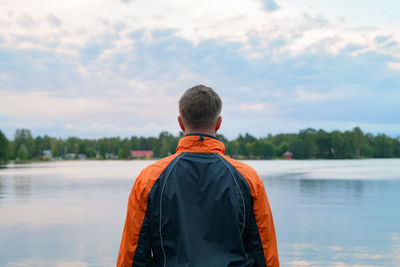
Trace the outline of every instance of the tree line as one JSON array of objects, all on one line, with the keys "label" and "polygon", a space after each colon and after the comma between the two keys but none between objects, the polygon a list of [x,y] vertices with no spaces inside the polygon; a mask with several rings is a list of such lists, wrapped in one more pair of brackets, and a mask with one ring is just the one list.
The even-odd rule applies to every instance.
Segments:
[{"label": "tree line", "polygon": [[[245,159],[261,159],[282,158],[283,153],[290,151],[295,159],[342,159],[365,158],[385,158],[400,157],[400,138],[392,138],[384,134],[373,135],[369,133],[364,134],[360,128],[356,127],[352,130],[343,132],[337,131],[327,132],[323,130],[317,130],[310,128],[302,130],[297,133],[290,133],[271,135],[261,138],[257,138],[247,133],[239,136],[233,140],[228,140],[222,135],[216,136],[225,144],[226,154],[234,158]],[[82,139],[75,137],[70,137],[66,139],[51,137],[47,135],[33,137],[29,129],[17,129],[14,136],[14,140],[8,140],[0,129],[0,162],[17,159],[22,160],[41,159],[45,150],[51,151],[52,157],[61,158],[70,153],[85,155],[88,158],[106,158],[109,154],[116,155],[121,159],[129,159],[131,150],[152,150],[157,159],[175,153],[178,142],[183,135],[175,136],[167,132],[161,132],[158,137],[141,137],[133,136],[129,138],[116,137],[95,139]]]}]

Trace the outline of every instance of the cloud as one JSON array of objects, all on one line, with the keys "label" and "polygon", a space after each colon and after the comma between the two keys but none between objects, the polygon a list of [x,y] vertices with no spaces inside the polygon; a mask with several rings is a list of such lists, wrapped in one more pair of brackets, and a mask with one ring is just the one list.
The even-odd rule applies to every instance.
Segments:
[{"label": "cloud", "polygon": [[[302,125],[326,121],[338,126],[339,121],[380,126],[386,129],[398,124],[399,113],[396,102],[399,96],[395,89],[400,82],[397,63],[400,56],[400,34],[394,29],[364,28],[357,29],[348,26],[345,22],[337,23],[320,11],[307,8],[298,8],[284,1],[279,3],[279,9],[273,12],[265,12],[259,2],[248,1],[211,3],[206,1],[189,3],[176,0],[149,7],[149,2],[138,0],[127,5],[120,1],[93,6],[83,0],[78,9],[72,9],[71,2],[59,2],[55,5],[35,5],[28,3],[23,6],[14,1],[6,1],[4,10],[0,10],[0,28],[3,40],[0,44],[0,91],[1,97],[0,118],[12,118],[1,124],[7,127],[8,137],[18,127],[29,125],[41,133],[47,128],[63,135],[77,133],[90,136],[103,129],[103,135],[138,133],[148,135],[163,130],[176,131],[176,102],[183,90],[201,82],[216,88],[224,99],[224,125],[232,137],[244,130],[233,124],[246,123],[246,129],[259,128],[252,131],[264,134],[267,130],[258,125],[279,125],[285,130],[294,121]],[[25,27],[35,27],[31,31]]]},{"label": "cloud", "polygon": [[266,107],[266,104],[264,103],[251,103],[253,104],[246,103],[242,103],[238,108],[239,110],[244,111],[265,111]]},{"label": "cloud", "polygon": [[[5,54],[7,65],[3,65],[4,88],[11,88],[1,91],[2,106],[0,112],[22,127],[31,127],[39,133],[45,133],[45,128],[58,130],[62,135],[81,134],[86,136],[143,134],[147,136],[165,129],[177,133],[175,118],[177,111],[176,103],[183,90],[199,83],[204,83],[217,89],[224,101],[224,128],[230,137],[235,137],[238,132],[249,129],[261,136],[268,132],[279,132],[279,128],[291,131],[309,126],[319,128],[318,124],[325,120],[335,122],[331,125],[321,124],[330,129],[337,127],[350,129],[358,124],[365,126],[368,122],[380,129],[390,130],[398,121],[397,92],[389,92],[399,81],[398,72],[382,73],[387,61],[387,56],[382,57],[375,53],[357,55],[357,61],[350,55],[333,56],[321,49],[318,53],[283,57],[276,59],[270,54],[261,59],[249,59],[243,54],[241,45],[227,45],[212,41],[202,42],[196,45],[175,36],[172,31],[154,33],[143,31],[132,36],[130,42],[118,44],[119,50],[114,45],[115,35],[106,35],[88,44],[86,52],[77,57],[55,55],[50,52],[28,52],[24,55],[14,51],[16,56]],[[276,128],[255,129],[256,125],[277,125]],[[38,55],[41,59],[40,65],[35,59]],[[16,79],[22,73],[26,79]],[[16,127],[7,131],[12,135]],[[338,124],[342,120],[345,127]],[[344,122],[351,121],[351,126]]]},{"label": "cloud", "polygon": [[[399,40],[399,35],[395,32],[373,29],[353,29],[331,23],[326,17],[319,12],[309,9],[299,10],[287,3],[281,8],[277,9],[277,4],[272,0],[263,1],[268,10],[277,10],[272,14],[267,14],[261,9],[257,2],[240,1],[234,4],[226,0],[217,4],[206,1],[187,3],[189,2],[177,0],[149,7],[147,1],[137,0],[128,7],[122,1],[120,5],[114,2],[93,7],[88,1],[82,1],[79,9],[73,8],[72,3],[65,2],[57,5],[38,5],[34,6],[29,4],[22,6],[17,3],[6,1],[4,10],[12,10],[17,14],[10,16],[4,11],[4,20],[9,26],[1,28],[10,47],[18,47],[19,43],[14,37],[27,32],[22,32],[14,26],[15,18],[19,16],[18,23],[24,27],[36,27],[37,31],[28,33],[45,42],[49,41],[49,36],[56,35],[59,45],[64,49],[68,46],[75,45],[81,47],[98,36],[108,34],[115,31],[115,27],[120,29],[119,39],[123,40],[129,38],[129,32],[144,29],[155,32],[172,31],[174,36],[182,38],[196,44],[202,41],[212,39],[222,42],[240,42],[247,45],[247,53],[255,55],[258,50],[262,51],[269,47],[269,43],[280,40],[283,45],[280,50],[274,50],[275,53],[286,51],[297,53],[319,45],[322,41],[329,39],[330,43],[326,50],[335,53],[350,44],[357,45],[362,45],[370,49],[375,49],[375,41],[379,42],[383,36],[390,36],[394,40]],[[261,47],[251,45],[251,41],[255,36],[261,39],[258,43]],[[41,14],[45,12],[52,15],[46,15],[45,23]]]},{"label": "cloud", "polygon": [[400,70],[400,62],[393,62],[389,61],[388,63],[387,61],[387,66],[392,69],[395,70]]},{"label": "cloud", "polygon": [[27,14],[23,14],[18,18],[16,22],[17,22],[19,26],[27,30],[31,30],[37,26],[37,22],[29,15]]},{"label": "cloud", "polygon": [[47,19],[50,25],[57,27],[60,27],[62,24],[61,20],[55,16],[50,14],[50,15],[47,16]]},{"label": "cloud", "polygon": [[307,91],[303,89],[299,89],[295,94],[295,101],[299,103],[309,104],[316,103],[320,103],[332,101],[341,100],[345,98],[350,98],[355,97],[350,94],[343,92],[338,91],[340,90],[333,90],[325,92],[317,92]]},{"label": "cloud", "polygon": [[304,12],[303,14],[305,19],[308,21],[309,21],[318,25],[324,26],[328,26],[329,25],[329,21],[321,14],[309,14],[308,12]]}]

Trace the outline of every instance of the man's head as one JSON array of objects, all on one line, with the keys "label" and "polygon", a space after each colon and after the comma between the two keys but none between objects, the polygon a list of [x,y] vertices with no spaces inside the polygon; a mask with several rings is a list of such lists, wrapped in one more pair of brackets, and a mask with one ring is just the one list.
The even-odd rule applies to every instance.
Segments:
[{"label": "man's head", "polygon": [[202,133],[215,135],[220,126],[222,119],[220,115],[222,107],[222,102],[218,94],[211,88],[202,85],[198,85],[187,90],[182,96],[179,101],[179,114],[178,120],[181,127],[185,134],[192,133]]}]

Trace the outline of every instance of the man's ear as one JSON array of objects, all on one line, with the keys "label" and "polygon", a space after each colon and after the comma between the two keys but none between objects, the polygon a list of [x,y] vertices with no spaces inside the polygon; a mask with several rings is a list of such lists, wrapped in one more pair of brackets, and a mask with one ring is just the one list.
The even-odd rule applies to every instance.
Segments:
[{"label": "man's ear", "polygon": [[219,129],[221,125],[222,121],[222,116],[219,116],[217,119],[216,125],[215,127],[215,131],[216,133]]},{"label": "man's ear", "polygon": [[183,123],[183,121],[180,115],[178,115],[178,122],[180,126],[181,130],[182,128],[183,133],[185,133],[185,127]]}]

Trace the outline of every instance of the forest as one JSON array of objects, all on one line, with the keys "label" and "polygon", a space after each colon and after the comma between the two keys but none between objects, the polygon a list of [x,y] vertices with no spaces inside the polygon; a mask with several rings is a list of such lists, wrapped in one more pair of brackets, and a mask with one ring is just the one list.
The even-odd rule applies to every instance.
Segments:
[{"label": "forest", "polygon": [[[222,135],[216,136],[225,144],[226,154],[236,159],[281,159],[286,151],[290,151],[295,159],[346,159],[369,158],[387,158],[400,157],[400,137],[392,138],[384,134],[374,135],[370,133],[363,133],[359,126],[349,131],[333,131],[329,132],[308,128],[295,133],[284,133],[257,138],[247,133],[239,136],[233,140],[228,140]],[[175,136],[167,132],[162,132],[156,137],[143,137],[133,136],[129,138],[111,137],[96,139],[83,139],[75,137],[70,137],[66,139],[51,137],[47,135],[33,137],[29,129],[17,129],[14,135],[14,140],[8,140],[0,128],[0,162],[6,162],[10,160],[42,160],[44,151],[51,151],[52,158],[59,159],[64,159],[66,155],[71,153],[83,155],[89,159],[106,159],[110,155],[120,159],[130,159],[130,150],[152,150],[156,159],[175,153],[178,142],[183,135]]]}]

